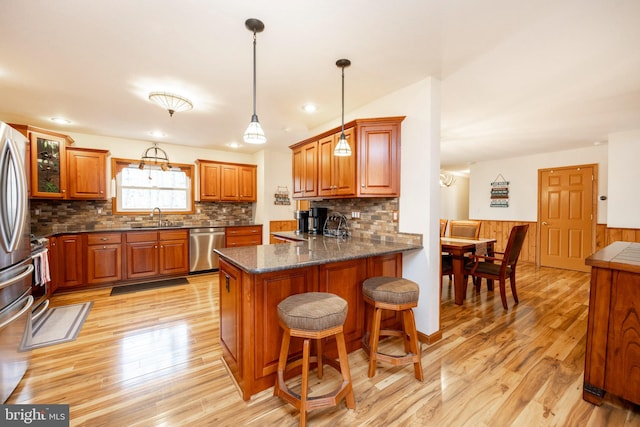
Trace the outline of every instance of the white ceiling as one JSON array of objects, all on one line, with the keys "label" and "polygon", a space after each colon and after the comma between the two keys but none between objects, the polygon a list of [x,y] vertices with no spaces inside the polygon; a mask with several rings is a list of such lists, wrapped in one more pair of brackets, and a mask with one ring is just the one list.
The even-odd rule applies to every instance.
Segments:
[{"label": "white ceiling", "polygon": [[[0,119],[59,130],[153,141],[148,131],[163,130],[165,142],[223,150],[228,142],[240,142],[252,112],[252,33],[243,26],[247,18],[260,18],[267,28],[257,36],[258,115],[268,137],[267,148],[285,147],[309,135],[307,131],[340,117],[340,69],[334,64],[338,58],[349,58],[353,65],[345,70],[345,112],[432,75],[442,80],[441,165],[449,170],[476,161],[582,147],[606,140],[609,133],[640,128],[640,0],[324,0],[320,1],[282,0],[261,1],[167,0],[2,0],[0,7]],[[193,100],[194,109],[172,117],[146,99],[151,91],[172,91]],[[317,103],[319,111],[312,115],[301,111],[305,102]],[[51,122],[50,117],[65,117],[73,122],[64,128]],[[251,153],[263,147],[245,146],[240,149]]]}]

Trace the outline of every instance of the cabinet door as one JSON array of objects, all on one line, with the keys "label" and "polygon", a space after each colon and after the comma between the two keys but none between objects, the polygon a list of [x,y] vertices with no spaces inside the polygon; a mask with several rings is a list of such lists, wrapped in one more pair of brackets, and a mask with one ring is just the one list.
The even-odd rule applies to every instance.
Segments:
[{"label": "cabinet door", "polygon": [[115,282],[121,280],[122,276],[122,248],[121,244],[106,244],[102,245],[87,245],[87,284],[95,284]]},{"label": "cabinet door", "polygon": [[220,201],[220,173],[221,165],[217,163],[208,163],[203,162],[199,163],[200,201]]},{"label": "cabinet door", "polygon": [[70,147],[66,149],[67,156],[68,184],[69,191],[66,197],[73,199],[106,200],[106,162],[107,152],[100,150],[81,149]]},{"label": "cabinet door", "polygon": [[257,202],[256,185],[257,187],[256,178],[256,166],[248,166],[238,166],[238,176],[239,182],[238,186],[239,190],[239,201],[250,202]]},{"label": "cabinet door", "polygon": [[359,181],[360,186],[357,193],[361,196],[399,196],[400,184],[400,123],[390,123],[388,124],[364,124],[359,126],[358,137]]},{"label": "cabinet door", "polygon": [[[335,194],[341,196],[351,196],[356,194],[356,166],[357,150],[355,138],[355,128],[345,129],[345,137],[352,149],[352,155],[343,157],[334,157],[334,186]],[[336,134],[334,140],[334,149],[339,139],[340,134]]]},{"label": "cabinet door", "polygon": [[60,199],[65,197],[67,185],[66,180],[66,148],[67,140],[62,136],[37,132],[30,132],[31,183],[31,197],[38,198],[56,198]]},{"label": "cabinet door", "polygon": [[242,375],[242,367],[239,358],[241,350],[241,344],[240,335],[242,330],[240,296],[242,291],[238,288],[240,285],[240,271],[234,267],[221,260],[219,268],[219,292],[220,300],[219,321],[220,341],[225,353],[231,357],[233,362],[229,364],[232,370],[238,370],[241,378]]},{"label": "cabinet door", "polygon": [[334,170],[335,164],[333,152],[335,145],[335,139],[334,134],[318,140],[318,196],[329,196],[335,194]]},{"label": "cabinet door", "polygon": [[185,274],[189,273],[188,242],[186,239],[180,239],[178,240],[161,240],[159,243],[159,274]]},{"label": "cabinet door", "polygon": [[156,239],[152,241],[127,242],[125,246],[126,250],[126,278],[130,279],[151,277],[158,274],[158,243]]},{"label": "cabinet door", "polygon": [[82,286],[84,283],[83,275],[82,242],[80,235],[64,235],[57,238],[57,249],[56,253],[57,257],[56,265],[58,269],[56,276],[58,280],[59,287],[73,287]]},{"label": "cabinet door", "polygon": [[[352,343],[358,341],[363,336],[364,320],[364,304],[362,294],[362,284],[367,276],[367,264],[365,259],[354,260],[325,264],[320,266],[319,287],[319,292],[329,292],[338,295],[347,301],[348,305],[348,311],[346,320],[344,326],[345,339],[347,343]],[[336,345],[329,341],[330,346]]]},{"label": "cabinet door", "polygon": [[292,152],[293,160],[293,197],[297,198],[308,197],[313,197],[318,195],[318,189],[317,185],[318,175],[318,146],[317,141],[305,144]]},{"label": "cabinet door", "polygon": [[238,177],[239,175],[238,166],[234,165],[221,164],[221,201],[238,201],[239,197]]}]

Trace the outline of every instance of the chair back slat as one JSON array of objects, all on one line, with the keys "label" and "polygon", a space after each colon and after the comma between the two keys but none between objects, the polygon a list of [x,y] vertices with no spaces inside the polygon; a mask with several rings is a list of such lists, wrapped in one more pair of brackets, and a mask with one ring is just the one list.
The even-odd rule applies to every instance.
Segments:
[{"label": "chair back slat", "polygon": [[450,237],[465,238],[471,238],[475,239],[479,238],[480,229],[481,225],[481,221],[471,220],[451,220],[449,223],[449,230]]},{"label": "chair back slat", "polygon": [[523,245],[529,225],[525,223],[524,225],[514,226],[511,231],[507,245],[505,249],[506,264],[512,267],[516,264],[522,249]]},{"label": "chair back slat", "polygon": [[446,219],[440,219],[440,237],[444,237],[445,235],[446,230],[448,222],[448,220]]}]

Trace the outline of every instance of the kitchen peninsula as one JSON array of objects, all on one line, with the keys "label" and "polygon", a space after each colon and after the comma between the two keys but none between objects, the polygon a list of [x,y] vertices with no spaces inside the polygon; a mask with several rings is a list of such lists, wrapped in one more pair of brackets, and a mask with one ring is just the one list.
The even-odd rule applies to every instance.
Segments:
[{"label": "kitchen peninsula", "polygon": [[[283,233],[282,237],[298,240],[291,243],[219,249],[215,250],[220,256],[219,282],[220,286],[220,339],[224,360],[242,392],[243,399],[249,400],[252,395],[274,385],[282,334],[278,321],[277,304],[289,295],[310,291],[331,292],[344,298],[350,304],[344,327],[345,340],[349,352],[360,348],[365,324],[365,305],[361,293],[362,283],[366,278],[379,275],[402,277],[402,253],[422,248],[420,244],[377,241],[358,238],[341,238]],[[329,341],[325,347],[325,353],[332,357],[336,357],[335,342]],[[293,342],[289,353],[301,352],[301,343]],[[397,322],[394,315],[384,319],[388,326]]]}]

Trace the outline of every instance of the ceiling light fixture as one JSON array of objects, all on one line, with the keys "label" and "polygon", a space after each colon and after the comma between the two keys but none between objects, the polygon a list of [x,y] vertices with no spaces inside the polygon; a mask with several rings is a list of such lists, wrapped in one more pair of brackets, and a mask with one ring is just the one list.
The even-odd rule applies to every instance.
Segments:
[{"label": "ceiling light fixture", "polygon": [[312,103],[307,103],[302,106],[302,109],[307,113],[315,113],[317,110],[318,109],[316,105]]},{"label": "ceiling light fixture", "polygon": [[151,147],[147,148],[143,153],[139,165],[138,164],[139,169],[144,169],[145,165],[153,163],[155,165],[159,165],[162,170],[165,171],[172,167],[169,163],[168,155],[164,150],[157,146],[157,143],[154,143]]},{"label": "ceiling light fixture", "polygon": [[337,145],[334,150],[334,156],[344,157],[351,156],[352,152],[348,142],[345,136],[344,129],[344,68],[350,66],[351,64],[350,60],[346,59],[339,59],[335,64],[342,69],[342,129],[340,137]]},{"label": "ceiling light fixture", "polygon": [[71,121],[63,118],[54,117],[50,119],[50,120],[56,123],[65,125],[70,124],[71,124]]},{"label": "ceiling light fixture", "polygon": [[253,32],[253,114],[251,118],[251,121],[244,134],[244,142],[251,144],[262,144],[266,142],[266,137],[257,117],[256,110],[256,33],[264,31],[264,26],[263,22],[257,19],[252,18],[246,20],[245,24],[246,28]]},{"label": "ceiling light fixture", "polygon": [[191,101],[183,97],[178,95],[165,92],[153,92],[149,94],[149,100],[154,102],[166,109],[167,109],[171,117],[172,117],[175,112],[179,112],[188,111],[192,109],[193,105]]},{"label": "ceiling light fixture", "polygon": [[447,187],[447,188],[453,185],[456,181],[456,177],[452,174],[442,173],[441,171],[440,176],[440,187]]}]

